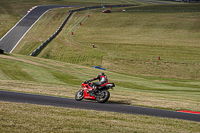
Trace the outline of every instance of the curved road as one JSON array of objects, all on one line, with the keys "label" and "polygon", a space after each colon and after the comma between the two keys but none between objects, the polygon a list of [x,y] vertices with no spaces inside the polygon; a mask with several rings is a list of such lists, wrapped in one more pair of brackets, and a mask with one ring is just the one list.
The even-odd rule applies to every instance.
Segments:
[{"label": "curved road", "polygon": [[47,105],[61,107],[73,108],[86,109],[102,111],[106,111],[122,113],[135,114],[146,115],[162,117],[173,118],[200,122],[200,115],[196,114],[183,113],[172,111],[168,111],[164,110],[147,108],[141,107],[137,107],[125,105],[109,103],[106,103],[102,104],[95,101],[76,101],[75,99],[71,99],[59,97],[56,97],[41,95],[32,94],[15,92],[5,91],[0,90],[0,101],[6,101],[13,102],[26,103],[42,105]]},{"label": "curved road", "polygon": [[81,6],[64,5],[41,5],[43,6],[38,6],[35,8],[21,19],[14,27],[3,36],[0,40],[0,49],[2,49],[6,52],[11,53],[13,50],[17,45],[23,37],[37,21],[44,13],[50,9],[54,8],[69,7],[79,7]]},{"label": "curved road", "polygon": [[[96,102],[90,101],[79,101],[79,102],[72,99],[57,97],[46,96],[42,95],[38,95],[23,93],[12,92],[6,91],[1,91],[0,89],[0,100],[3,101],[16,102],[23,103],[27,103],[43,105],[48,105],[62,107],[74,108],[87,109],[102,111],[107,111],[123,113],[134,114],[138,114],[154,116],[172,118],[183,119],[185,120],[196,121],[200,122],[200,115],[195,114],[179,113],[181,112],[170,111],[155,109],[139,107],[130,106],[117,104],[107,103],[101,104]],[[5,35],[0,39],[0,49],[4,49],[5,52],[11,53],[12,51],[23,37],[40,17],[47,11],[50,9],[54,8],[67,7],[74,7],[76,6],[62,5],[49,5],[47,6],[39,6],[34,9],[29,13],[22,19]]]}]

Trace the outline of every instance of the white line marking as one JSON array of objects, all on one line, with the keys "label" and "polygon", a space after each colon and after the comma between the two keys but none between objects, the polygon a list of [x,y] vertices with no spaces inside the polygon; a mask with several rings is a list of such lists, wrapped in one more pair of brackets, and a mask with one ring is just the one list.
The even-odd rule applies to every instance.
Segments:
[{"label": "white line marking", "polygon": [[24,34],[15,45],[11,51],[8,53],[12,53],[12,52],[18,44],[28,32],[35,24],[38,20],[39,21],[40,18],[49,10],[51,9],[49,9],[47,10],[34,22],[31,26]]}]

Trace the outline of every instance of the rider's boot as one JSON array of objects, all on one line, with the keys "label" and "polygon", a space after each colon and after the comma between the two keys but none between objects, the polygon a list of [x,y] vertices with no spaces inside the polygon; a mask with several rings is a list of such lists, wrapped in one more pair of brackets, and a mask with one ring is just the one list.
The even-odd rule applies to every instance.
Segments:
[{"label": "rider's boot", "polygon": [[97,86],[93,86],[92,93],[96,93],[98,90],[97,91]]}]

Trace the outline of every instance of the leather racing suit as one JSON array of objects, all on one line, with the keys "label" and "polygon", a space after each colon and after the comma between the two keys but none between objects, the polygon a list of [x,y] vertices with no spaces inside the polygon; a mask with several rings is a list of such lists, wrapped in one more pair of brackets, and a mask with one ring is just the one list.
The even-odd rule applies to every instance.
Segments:
[{"label": "leather racing suit", "polygon": [[98,76],[89,80],[90,82],[95,80],[99,79],[99,82],[92,82],[92,86],[95,90],[96,88],[96,86],[100,86],[105,83],[109,83],[108,82],[107,76],[103,73],[100,73]]}]

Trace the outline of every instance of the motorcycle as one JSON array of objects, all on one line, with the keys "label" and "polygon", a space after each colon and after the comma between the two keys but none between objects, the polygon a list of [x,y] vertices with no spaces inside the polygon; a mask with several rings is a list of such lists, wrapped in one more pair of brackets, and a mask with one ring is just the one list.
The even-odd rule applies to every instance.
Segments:
[{"label": "motorcycle", "polygon": [[113,89],[114,86],[115,88],[115,84],[113,83],[104,83],[103,85],[99,86],[98,85],[96,90],[95,91],[92,87],[90,82],[84,81],[86,82],[83,82],[81,86],[82,86],[82,89],[77,92],[75,96],[75,98],[77,101],[81,101],[83,99],[96,100],[100,103],[104,103],[108,100],[110,96],[110,92],[107,90],[112,89]]}]

